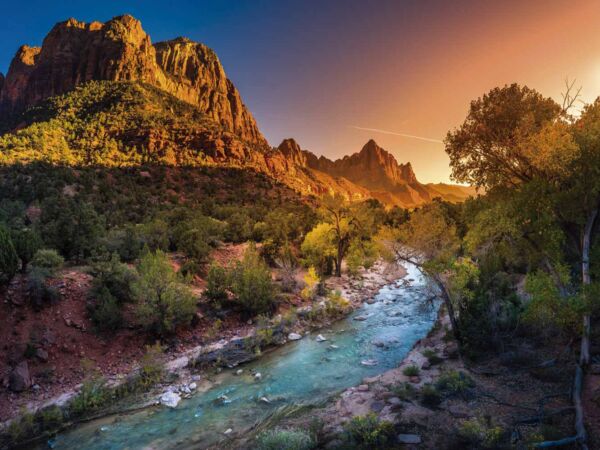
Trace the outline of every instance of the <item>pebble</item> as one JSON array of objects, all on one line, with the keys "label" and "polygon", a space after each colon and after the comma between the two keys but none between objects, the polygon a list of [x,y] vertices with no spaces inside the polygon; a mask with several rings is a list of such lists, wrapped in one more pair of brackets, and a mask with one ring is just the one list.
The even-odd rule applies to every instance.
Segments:
[{"label": "pebble", "polygon": [[364,392],[369,391],[369,386],[365,384],[357,386],[357,390],[360,392]]},{"label": "pebble", "polygon": [[323,335],[319,334],[316,338],[317,343],[318,342],[322,342],[327,341],[327,337],[326,339]]},{"label": "pebble", "polygon": [[226,429],[228,430],[225,430],[224,434],[227,435],[233,432],[234,431],[230,428]]},{"label": "pebble", "polygon": [[239,369],[235,372],[236,376],[237,374],[238,376],[243,374],[243,369]]},{"label": "pebble", "polygon": [[254,377],[255,380],[261,380],[262,378],[262,374],[259,372],[255,374]]}]

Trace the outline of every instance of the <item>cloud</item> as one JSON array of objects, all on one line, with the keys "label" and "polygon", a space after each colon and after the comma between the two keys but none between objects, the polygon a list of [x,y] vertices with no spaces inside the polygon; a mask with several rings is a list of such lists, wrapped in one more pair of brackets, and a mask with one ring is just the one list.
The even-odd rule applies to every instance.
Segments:
[{"label": "cloud", "polygon": [[443,144],[442,140],[425,137],[412,135],[408,134],[395,132],[391,131],[373,128],[362,127],[356,126],[350,126],[353,128],[358,130],[369,131],[378,133],[398,136],[415,139],[436,143]]}]

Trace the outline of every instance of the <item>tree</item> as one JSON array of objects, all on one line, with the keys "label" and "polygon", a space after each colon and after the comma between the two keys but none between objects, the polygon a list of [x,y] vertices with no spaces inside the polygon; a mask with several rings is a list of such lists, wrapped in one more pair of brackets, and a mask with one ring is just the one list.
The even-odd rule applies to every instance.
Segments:
[{"label": "tree", "polygon": [[160,336],[164,336],[172,332],[180,325],[188,325],[193,317],[196,307],[196,299],[185,281],[172,267],[167,256],[159,250],[154,253],[149,252],[143,256],[137,267],[139,276],[132,284],[132,290],[137,301],[136,316],[137,323],[146,329]]},{"label": "tree", "polygon": [[34,230],[30,228],[26,228],[12,232],[12,240],[16,251],[21,263],[21,271],[25,273],[28,265],[36,253],[42,246],[42,241],[38,233]]},{"label": "tree", "polygon": [[237,262],[230,275],[231,283],[231,290],[236,299],[245,311],[251,314],[256,314],[267,313],[273,309],[275,302],[275,291],[270,271],[268,267],[262,259],[253,244],[250,244],[246,250],[241,261]]},{"label": "tree", "polygon": [[446,216],[442,203],[434,202],[417,210],[411,215],[410,220],[395,228],[384,228],[379,235],[379,239],[392,253],[397,259],[414,265],[432,280],[438,288],[449,315],[453,332],[458,342],[462,342],[460,331],[455,310],[456,299],[453,298],[449,282],[449,275],[457,261],[460,242],[455,223]]},{"label": "tree", "polygon": [[561,115],[562,109],[554,100],[544,97],[534,90],[515,84],[501,88],[495,88],[481,98],[472,101],[467,118],[459,128],[448,133],[445,142],[445,148],[450,158],[453,177],[458,181],[489,189],[498,186],[514,186],[519,183],[532,180],[538,172],[531,159],[531,155],[524,143],[529,138],[537,133],[545,126],[554,121]]},{"label": "tree", "polygon": [[334,244],[332,225],[323,222],[316,225],[306,236],[301,246],[301,250],[305,264],[316,268],[322,274],[326,274],[330,273],[331,262],[335,258],[336,252],[335,242]]},{"label": "tree", "polygon": [[0,224],[0,284],[7,284],[14,276],[18,269],[18,257],[16,252],[8,230]]}]

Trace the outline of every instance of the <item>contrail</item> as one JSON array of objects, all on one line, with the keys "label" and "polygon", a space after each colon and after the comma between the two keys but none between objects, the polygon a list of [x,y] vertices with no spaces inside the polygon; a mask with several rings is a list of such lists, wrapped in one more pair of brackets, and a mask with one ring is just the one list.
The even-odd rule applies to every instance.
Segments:
[{"label": "contrail", "polygon": [[440,140],[424,137],[407,134],[389,131],[380,129],[355,126],[351,126],[352,128],[360,130],[377,132],[378,133],[393,135],[421,140],[431,142],[443,144],[444,142]]}]

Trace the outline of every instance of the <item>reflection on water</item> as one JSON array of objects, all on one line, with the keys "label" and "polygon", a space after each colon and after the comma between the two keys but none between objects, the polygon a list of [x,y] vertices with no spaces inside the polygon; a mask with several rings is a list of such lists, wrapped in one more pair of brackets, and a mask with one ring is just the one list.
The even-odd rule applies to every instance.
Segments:
[{"label": "reflection on water", "polygon": [[[237,434],[269,419],[275,414],[282,414],[299,407],[319,404],[348,387],[359,384],[363,378],[375,375],[397,366],[417,340],[426,335],[435,320],[437,307],[423,307],[425,300],[428,296],[423,278],[414,267],[409,267],[407,279],[414,279],[410,286],[405,286],[400,282],[381,288],[374,304],[368,304],[348,318],[333,325],[330,329],[322,330],[270,352],[258,360],[243,366],[244,373],[238,377],[231,371],[223,374],[219,384],[210,390],[183,401],[174,409],[157,407],[126,415],[119,415],[81,425],[53,440],[51,444],[54,449],[157,449],[200,448],[231,439],[223,433],[230,428]],[[250,371],[260,372],[263,379],[256,381]],[[317,333],[327,337],[326,342],[316,342]],[[363,321],[352,320],[359,315],[368,317]],[[218,398],[224,395],[229,399],[224,402]]]}]

